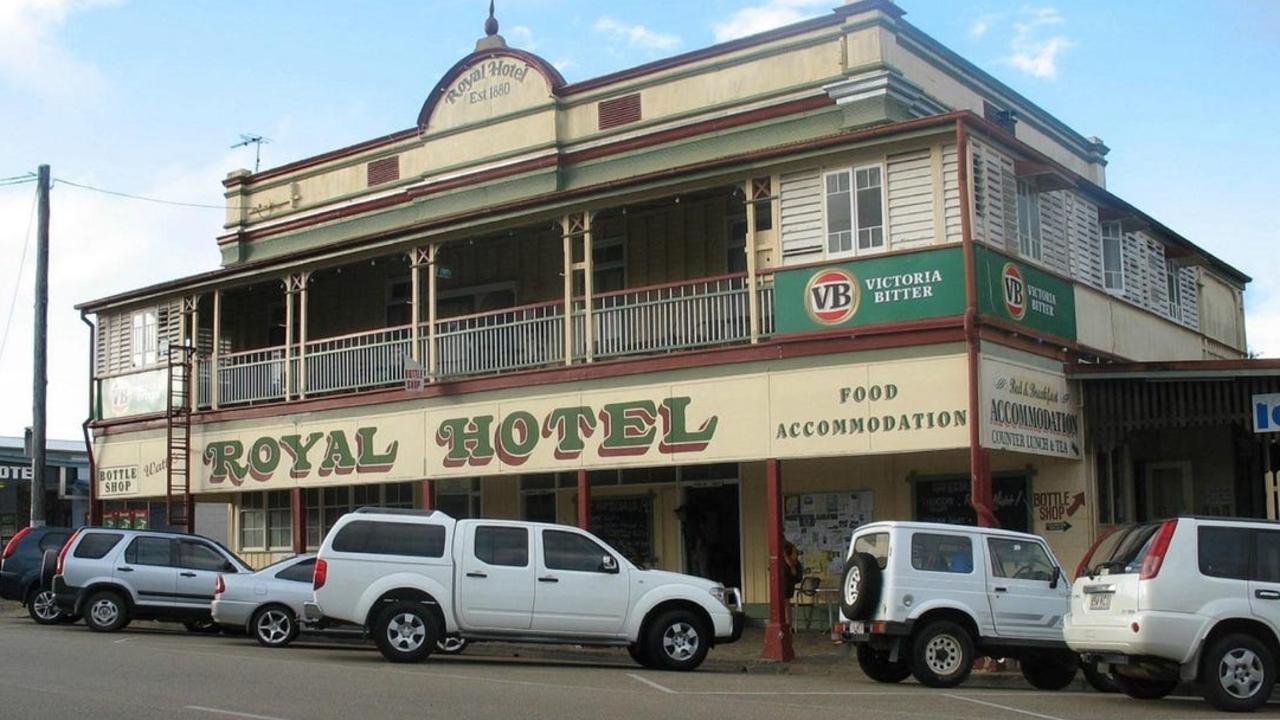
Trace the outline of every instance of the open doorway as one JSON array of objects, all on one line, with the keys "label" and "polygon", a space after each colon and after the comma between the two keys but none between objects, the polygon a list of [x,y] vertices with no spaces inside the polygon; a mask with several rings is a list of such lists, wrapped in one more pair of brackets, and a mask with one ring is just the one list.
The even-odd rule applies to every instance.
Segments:
[{"label": "open doorway", "polygon": [[723,484],[710,487],[684,487],[684,503],[680,509],[686,570],[689,574],[714,580],[730,587],[741,587],[741,546],[738,484]]}]

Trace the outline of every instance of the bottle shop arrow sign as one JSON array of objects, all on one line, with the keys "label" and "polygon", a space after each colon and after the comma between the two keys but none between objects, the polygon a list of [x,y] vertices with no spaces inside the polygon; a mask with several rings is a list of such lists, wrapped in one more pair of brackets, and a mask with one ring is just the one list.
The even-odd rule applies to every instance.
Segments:
[{"label": "bottle shop arrow sign", "polygon": [[[1033,503],[1038,519],[1042,522],[1047,522],[1046,528],[1050,530],[1060,529],[1064,531],[1070,528],[1070,524],[1063,521],[1068,518],[1073,517],[1085,504],[1085,492],[1072,493],[1068,492],[1042,492],[1033,494]],[[1062,525],[1066,527],[1054,528]]]},{"label": "bottle shop arrow sign", "polygon": [[1065,521],[1059,522],[1052,522],[1044,524],[1045,530],[1051,532],[1067,532],[1072,526],[1069,522]]}]

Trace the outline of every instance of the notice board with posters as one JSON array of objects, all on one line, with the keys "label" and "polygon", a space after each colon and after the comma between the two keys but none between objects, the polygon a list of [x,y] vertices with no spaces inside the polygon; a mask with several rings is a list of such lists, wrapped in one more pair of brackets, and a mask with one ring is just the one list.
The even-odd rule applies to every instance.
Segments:
[{"label": "notice board with posters", "polygon": [[873,492],[868,490],[849,492],[811,493],[786,495],[784,499],[784,536],[797,547],[805,575],[839,575],[842,571],[850,539],[854,530],[861,525],[871,521],[873,508]]},{"label": "notice board with posters", "polygon": [[[970,480],[968,476],[948,476],[914,479],[913,484],[913,519],[922,522],[934,522],[964,525],[977,525],[976,513],[970,503]],[[1003,529],[1031,532],[1030,493],[1030,479],[1026,473],[998,474],[993,477],[993,511]]]},{"label": "notice board with posters", "polygon": [[641,567],[649,567],[654,559],[653,518],[653,496],[591,498],[590,531],[599,537],[632,562]]}]

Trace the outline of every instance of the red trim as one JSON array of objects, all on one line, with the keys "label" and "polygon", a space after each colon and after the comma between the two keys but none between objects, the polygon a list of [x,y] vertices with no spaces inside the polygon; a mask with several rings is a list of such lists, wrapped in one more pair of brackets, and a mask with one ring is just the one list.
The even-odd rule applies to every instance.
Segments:
[{"label": "red trim", "polygon": [[588,473],[585,468],[578,468],[577,473],[577,525],[580,529],[589,530],[590,524],[590,513],[591,491]]},{"label": "red trim", "polygon": [[769,614],[762,653],[766,659],[784,662],[790,662],[795,656],[789,623],[786,581],[783,570],[786,560],[784,556],[785,546],[783,531],[783,506],[782,479],[779,459],[770,458],[765,461],[766,477],[766,526],[769,571],[768,586]]},{"label": "red trim", "polygon": [[566,81],[556,68],[538,56],[523,50],[506,47],[494,47],[473,52],[460,60],[445,73],[430,92],[421,109],[417,121],[418,129],[424,132],[429,129],[428,124],[434,109],[449,87],[467,69],[478,62],[495,57],[510,57],[525,63],[539,72],[546,81],[553,96],[560,96]]},{"label": "red trim", "polygon": [[559,156],[547,155],[497,167],[487,170],[410,188],[406,190],[406,196],[411,199],[500,178],[517,175],[562,164]]},{"label": "red trim", "polygon": [[347,146],[291,163],[286,164],[250,175],[240,175],[228,178],[223,181],[224,187],[229,189],[241,184],[258,183],[283,175],[348,156],[368,151],[384,145],[411,139],[418,135],[417,127],[393,132],[386,135]]},{"label": "red trim", "polygon": [[[843,331],[791,335],[760,344],[696,350],[663,355],[538,369],[492,376],[439,382],[420,392],[391,389],[199,412],[192,416],[192,423],[201,424],[280,416],[299,413],[417,401],[438,397],[457,397],[472,393],[586,381],[700,367],[716,366],[883,349],[957,343],[965,339],[957,318],[858,327],[856,335]],[[106,435],[164,427],[165,419],[142,421],[134,419],[93,426],[99,435]]]},{"label": "red trim", "polygon": [[298,554],[305,553],[307,548],[306,535],[307,535],[306,516],[303,488],[294,486],[291,491],[291,510],[293,518],[292,536],[293,553]]}]

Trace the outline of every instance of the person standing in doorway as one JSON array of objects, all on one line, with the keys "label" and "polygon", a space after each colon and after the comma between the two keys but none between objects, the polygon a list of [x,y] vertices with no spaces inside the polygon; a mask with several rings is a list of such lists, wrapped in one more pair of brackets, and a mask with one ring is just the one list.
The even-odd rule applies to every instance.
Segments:
[{"label": "person standing in doorway", "polygon": [[793,618],[794,614],[793,601],[796,589],[802,578],[803,572],[797,547],[792,543],[784,538],[783,549],[783,561],[781,569],[783,584],[786,595],[786,617],[788,625],[794,630]]}]

